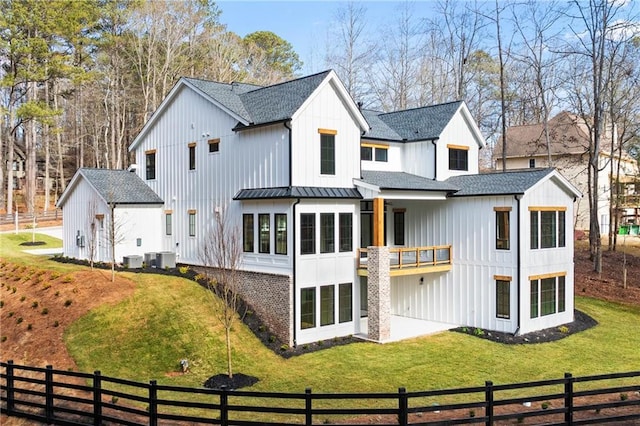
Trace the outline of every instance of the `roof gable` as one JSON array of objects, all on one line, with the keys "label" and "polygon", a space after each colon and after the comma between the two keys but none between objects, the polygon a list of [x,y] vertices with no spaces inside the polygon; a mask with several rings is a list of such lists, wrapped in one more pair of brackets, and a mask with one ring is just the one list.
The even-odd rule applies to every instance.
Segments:
[{"label": "roof gable", "polygon": [[382,114],[378,115],[379,119],[392,129],[404,140],[410,141],[419,140],[430,140],[439,138],[442,132],[460,107],[463,101],[457,101],[448,103]]},{"label": "roof gable", "polygon": [[80,168],[76,173],[65,191],[58,202],[58,206],[62,207],[80,179],[85,179],[88,184],[95,190],[98,195],[105,203],[118,205],[133,204],[164,204],[163,200],[135,173],[124,170],[120,170],[89,168]]}]

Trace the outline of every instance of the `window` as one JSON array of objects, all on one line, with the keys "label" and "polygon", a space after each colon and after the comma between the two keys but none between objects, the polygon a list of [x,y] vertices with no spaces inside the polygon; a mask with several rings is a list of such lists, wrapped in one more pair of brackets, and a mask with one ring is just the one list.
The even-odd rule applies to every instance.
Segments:
[{"label": "window", "polygon": [[564,207],[554,207],[544,208],[530,207],[530,222],[531,220],[530,245],[531,249],[545,248],[566,247],[566,212]]},{"label": "window", "polygon": [[287,214],[274,214],[276,230],[275,237],[275,254],[287,255]]},{"label": "window", "polygon": [[530,277],[531,293],[530,307],[531,317],[532,318],[554,314],[558,312],[564,312],[566,308],[566,299],[565,274],[560,274],[556,276],[551,275],[537,276]]},{"label": "window", "polygon": [[189,217],[188,220],[189,232],[189,236],[193,236],[192,237],[196,236],[196,211],[194,210],[189,210],[188,213]]},{"label": "window", "polygon": [[315,214],[311,213],[300,214],[300,236],[301,254],[315,254]]},{"label": "window", "polygon": [[323,326],[327,325],[331,325],[335,323],[335,286],[333,285],[320,286],[320,325]]},{"label": "window", "polygon": [[353,304],[352,291],[352,283],[344,283],[339,285],[339,323],[349,322],[352,321],[353,311],[352,302]]},{"label": "window", "polygon": [[468,147],[464,146],[452,145],[447,145],[449,152],[449,169],[451,170],[468,171]]},{"label": "window", "polygon": [[375,150],[375,161],[380,162],[387,162],[388,160],[388,149],[386,148],[376,147]]},{"label": "window", "polygon": [[334,241],[335,237],[334,228],[335,217],[333,213],[320,213],[320,253],[330,253],[335,251]]},{"label": "window", "polygon": [[168,236],[172,235],[172,214],[171,212],[167,212],[166,214],[165,212],[165,234]]},{"label": "window", "polygon": [[535,159],[529,159],[529,168],[534,168],[536,167],[536,163]]},{"label": "window", "polygon": [[195,170],[196,168],[196,145],[197,144],[193,143],[188,145],[189,153],[189,170]]},{"label": "window", "polygon": [[373,157],[373,148],[369,146],[362,146],[361,149],[361,160],[368,161],[372,161]]},{"label": "window", "polygon": [[339,213],[339,252],[349,252],[353,250],[353,236],[352,225],[353,217],[351,213]]},{"label": "window", "polygon": [[393,211],[394,217],[394,245],[404,245],[405,243],[404,234],[405,236],[405,216],[404,218],[405,211],[397,209]]},{"label": "window", "polygon": [[[321,163],[321,175],[335,175],[335,131],[333,134],[325,133],[321,133],[320,137],[321,137],[320,157]],[[331,130],[326,132],[332,132]]]},{"label": "window", "polygon": [[219,152],[220,139],[210,139],[209,141],[208,139],[209,153],[215,153]]},{"label": "window", "polygon": [[259,253],[270,253],[270,214],[258,214],[259,222]]},{"label": "window", "polygon": [[496,213],[496,249],[503,250],[510,250],[510,239],[509,235],[510,225],[510,212],[511,208],[507,207],[496,207],[494,209]]},{"label": "window", "polygon": [[254,215],[249,213],[250,214],[243,214],[243,252],[254,252]]},{"label": "window", "polygon": [[156,180],[156,150],[145,151],[146,165],[146,180]]},{"label": "window", "polygon": [[315,327],[315,310],[316,306],[315,301],[315,288],[302,288],[301,291],[301,311],[300,315],[301,325],[301,329],[306,329]]},{"label": "window", "polygon": [[496,318],[509,319],[510,317],[510,280],[506,279],[496,279]]}]

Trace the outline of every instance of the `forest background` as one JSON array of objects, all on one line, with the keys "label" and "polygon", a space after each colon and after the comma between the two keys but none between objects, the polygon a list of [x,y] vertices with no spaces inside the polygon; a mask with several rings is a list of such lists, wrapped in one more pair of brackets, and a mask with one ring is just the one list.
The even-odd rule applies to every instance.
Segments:
[{"label": "forest background", "polygon": [[[228,30],[222,19],[224,4],[206,0],[157,1],[141,0],[0,0],[0,211],[11,214],[16,200],[15,163],[24,161],[22,196],[29,214],[36,210],[36,192],[44,193],[43,210],[51,209],[78,167],[125,168],[136,161],[126,149],[178,79],[183,76],[226,82],[241,81],[265,86],[300,76],[304,65],[290,43],[273,32],[259,30],[242,37]],[[611,150],[627,151],[637,158],[640,153],[639,131],[640,93],[640,22],[636,2],[623,0],[523,1],[443,1],[429,2],[429,16],[419,13],[426,3],[401,1],[383,26],[367,18],[367,2],[331,3],[335,8],[321,52],[323,69],[334,68],[354,100],[367,108],[390,111],[464,99],[490,145],[483,152],[481,169],[491,169],[493,148],[507,126],[545,123],[558,112],[567,110],[586,120],[594,143],[588,155],[597,157],[607,123],[616,123],[618,132]]]}]

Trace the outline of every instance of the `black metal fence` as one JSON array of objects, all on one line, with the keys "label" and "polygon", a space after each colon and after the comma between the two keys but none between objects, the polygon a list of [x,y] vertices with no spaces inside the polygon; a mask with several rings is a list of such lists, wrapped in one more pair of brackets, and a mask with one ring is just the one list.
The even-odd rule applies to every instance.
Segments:
[{"label": "black metal fence", "polygon": [[17,365],[10,361],[0,363],[0,411],[4,414],[59,425],[99,425],[103,424],[150,425],[182,423],[233,425],[303,425],[339,423],[346,426],[352,422],[383,425],[498,424],[505,422],[577,425],[611,422],[640,425],[640,371],[581,377],[565,373],[563,378],[515,384],[497,385],[487,381],[484,386],[442,390],[412,392],[400,387],[397,393],[376,393],[336,394],[314,393],[309,388],[303,393],[256,392],[224,389],[220,390],[159,385],[155,380],[145,383],[102,376],[98,370],[93,374]]}]

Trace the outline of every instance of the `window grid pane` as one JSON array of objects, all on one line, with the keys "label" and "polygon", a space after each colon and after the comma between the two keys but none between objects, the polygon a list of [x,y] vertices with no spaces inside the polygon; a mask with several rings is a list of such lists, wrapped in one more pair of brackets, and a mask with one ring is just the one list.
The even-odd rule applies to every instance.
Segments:
[{"label": "window grid pane", "polygon": [[348,252],[353,250],[353,240],[352,213],[339,213],[339,252]]},{"label": "window grid pane", "polygon": [[556,247],[556,211],[542,211],[541,214],[541,248],[551,248]]},{"label": "window grid pane", "polygon": [[468,151],[464,150],[449,148],[449,169],[453,170],[468,171]]},{"label": "window grid pane", "polygon": [[331,135],[321,134],[321,174],[328,175],[335,175],[335,136]]},{"label": "window grid pane", "polygon": [[566,245],[566,241],[565,230],[566,226],[565,219],[565,212],[563,211],[558,211],[558,247],[565,247]]},{"label": "window grid pane", "polygon": [[538,211],[530,211],[530,227],[531,225],[530,234],[530,249],[537,249],[539,245],[538,242],[539,229],[538,228]]},{"label": "window grid pane", "polygon": [[321,223],[320,225],[321,241],[321,245],[320,249],[321,253],[330,253],[335,251],[335,243],[334,245],[335,236],[334,225],[335,217],[333,213],[320,213],[320,219]]},{"label": "window grid pane", "polygon": [[348,322],[352,321],[353,311],[352,306],[353,302],[352,293],[352,283],[345,283],[343,284],[339,284],[339,322],[341,323]]},{"label": "window grid pane", "polygon": [[405,221],[404,212],[394,212],[394,245],[405,245]]},{"label": "window grid pane", "polygon": [[196,155],[195,146],[189,146],[189,170],[195,170],[196,166]]},{"label": "window grid pane", "polygon": [[300,316],[301,324],[301,329],[306,329],[315,327],[315,288],[306,288],[301,290],[301,312]]},{"label": "window grid pane", "polygon": [[530,318],[538,318],[538,290],[539,280],[532,280],[530,283]]},{"label": "window grid pane", "polygon": [[259,253],[270,253],[270,214],[259,214]]},{"label": "window grid pane", "polygon": [[509,230],[509,216],[510,212],[506,211],[496,211],[496,249],[507,250],[510,248]]},{"label": "window grid pane", "polygon": [[275,250],[276,254],[287,255],[287,214],[275,214],[275,219],[276,233]]},{"label": "window grid pane", "polygon": [[165,216],[165,234],[168,235],[172,235],[172,215],[171,213],[167,213]]},{"label": "window grid pane", "polygon": [[541,280],[541,288],[540,297],[541,303],[540,310],[541,316],[553,314],[556,312],[556,278],[554,277],[552,278],[546,278]]},{"label": "window grid pane", "polygon": [[388,160],[388,150],[385,148],[376,148],[375,151],[375,161],[380,162],[387,162]]},{"label": "window grid pane", "polygon": [[361,147],[361,160],[368,161],[372,161],[373,158],[372,155],[373,148],[371,147]]},{"label": "window grid pane", "polygon": [[150,153],[146,154],[146,179],[149,180],[154,180],[156,175],[155,170],[155,162],[156,154],[154,153]]},{"label": "window grid pane", "polygon": [[300,236],[301,254],[315,254],[315,214],[312,213],[300,214]]},{"label": "window grid pane", "polygon": [[254,252],[254,214],[243,214],[243,252]]},{"label": "window grid pane", "polygon": [[189,236],[195,236],[196,234],[196,217],[195,213],[189,213]]},{"label": "window grid pane", "polygon": [[320,326],[331,325],[335,323],[335,285],[328,285],[326,286],[320,286],[320,293],[321,298],[320,303],[321,305],[320,322]]},{"label": "window grid pane", "polygon": [[565,276],[559,276],[558,279],[558,312],[565,312],[565,301],[566,297],[565,286]]},{"label": "window grid pane", "polygon": [[497,318],[510,319],[510,282],[505,280],[496,280],[496,314]]}]

